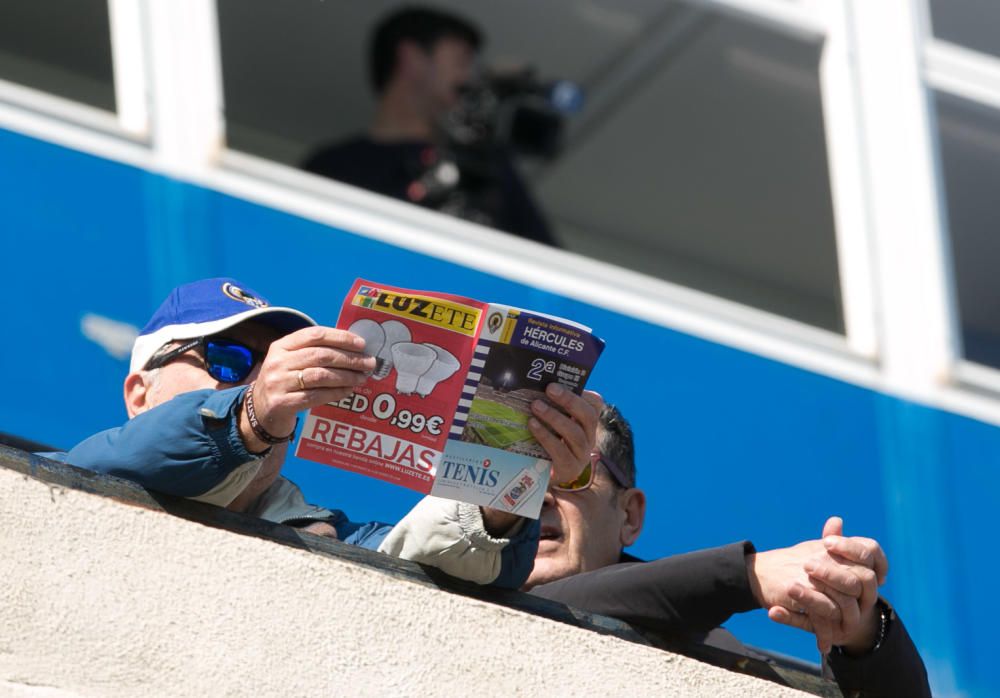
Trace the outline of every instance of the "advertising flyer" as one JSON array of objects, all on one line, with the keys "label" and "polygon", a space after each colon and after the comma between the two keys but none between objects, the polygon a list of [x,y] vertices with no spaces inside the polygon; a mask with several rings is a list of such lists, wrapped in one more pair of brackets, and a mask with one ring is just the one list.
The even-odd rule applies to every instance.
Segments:
[{"label": "advertising flyer", "polygon": [[486,303],[453,295],[402,289],[358,279],[343,304],[338,326],[366,338],[366,352],[377,357],[377,367],[370,380],[347,399],[310,410],[295,453],[299,457],[346,469],[422,492],[500,509],[537,519],[549,477],[550,461],[528,429],[529,406],[551,382],[558,382],[580,394],[605,344],[588,329],[574,322],[503,305]]}]

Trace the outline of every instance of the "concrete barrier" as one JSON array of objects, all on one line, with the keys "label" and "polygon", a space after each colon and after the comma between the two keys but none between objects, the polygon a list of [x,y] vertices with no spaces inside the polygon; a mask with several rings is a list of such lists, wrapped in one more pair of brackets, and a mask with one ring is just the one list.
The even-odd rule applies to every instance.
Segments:
[{"label": "concrete barrier", "polygon": [[[293,696],[332,695],[493,696],[540,695],[793,696],[797,690],[641,644],[626,626],[513,592],[480,599],[440,587],[440,582],[416,565],[201,505],[153,496],[130,483],[86,473],[0,446],[0,696]],[[823,693],[832,686],[815,680]]]}]

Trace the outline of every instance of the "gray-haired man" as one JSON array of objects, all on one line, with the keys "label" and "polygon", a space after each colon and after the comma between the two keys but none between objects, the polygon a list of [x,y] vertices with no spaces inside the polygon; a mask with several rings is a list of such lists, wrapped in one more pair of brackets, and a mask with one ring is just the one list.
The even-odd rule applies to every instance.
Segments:
[{"label": "gray-haired man", "polygon": [[841,519],[833,517],[825,525],[822,538],[785,548],[757,553],[749,541],[644,563],[622,551],[637,540],[644,522],[646,495],[636,487],[634,443],[630,425],[615,408],[608,406],[602,410],[591,467],[585,469],[578,480],[550,486],[543,505],[539,548],[532,572],[525,587],[530,593],[623,620],[661,633],[687,635],[730,650],[748,652],[732,635],[718,627],[733,614],[765,607],[771,619],[815,633],[827,667],[846,695],[883,695],[930,696],[924,665],[897,614],[877,593],[889,566],[882,548],[873,539],[843,536]]}]

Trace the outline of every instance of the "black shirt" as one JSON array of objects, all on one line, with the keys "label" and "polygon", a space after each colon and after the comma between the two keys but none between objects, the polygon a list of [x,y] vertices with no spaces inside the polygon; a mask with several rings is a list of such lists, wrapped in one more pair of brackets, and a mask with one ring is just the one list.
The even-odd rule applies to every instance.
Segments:
[{"label": "black shirt", "polygon": [[[302,166],[305,170],[395,198],[432,208],[546,244],[556,244],[548,225],[507,155],[500,149],[469,151],[447,151],[423,141],[382,143],[363,136],[319,149],[308,157]],[[428,173],[445,160],[456,162],[460,176],[455,187],[435,187],[434,178]]]},{"label": "black shirt", "polygon": [[[700,637],[705,643],[753,655],[734,638],[718,626],[733,614],[759,608],[751,591],[744,557],[754,549],[751,543],[745,542],[644,562],[623,554],[621,563],[536,586],[528,593],[597,613],[618,618],[635,626],[664,634]],[[891,609],[890,624],[880,647],[866,656],[854,657],[834,652],[825,658],[824,668],[832,674],[845,696],[905,696],[915,698],[929,698],[931,694],[923,661],[899,617]]]}]

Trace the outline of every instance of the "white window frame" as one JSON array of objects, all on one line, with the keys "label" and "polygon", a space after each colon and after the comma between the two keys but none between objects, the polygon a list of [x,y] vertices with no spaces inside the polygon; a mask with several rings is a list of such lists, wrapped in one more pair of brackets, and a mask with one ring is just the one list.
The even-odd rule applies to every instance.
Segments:
[{"label": "white window frame", "polygon": [[1000,110],[1000,57],[979,53],[958,45],[941,40],[933,39],[926,42],[923,55],[925,69],[924,74],[928,85],[934,89]]},{"label": "white window frame", "polygon": [[920,5],[912,0],[852,1],[843,4],[856,68],[855,87],[864,166],[858,177],[867,190],[868,235],[871,242],[882,380],[889,389],[924,400],[932,398],[953,382],[953,370],[959,353],[949,253],[934,124],[935,119],[928,90],[920,71],[922,41],[927,29]]},{"label": "white window frame", "polygon": [[145,29],[146,5],[145,0],[108,0],[108,7],[112,45],[113,73],[116,101],[117,122],[122,131],[140,140],[148,141],[150,136],[149,93],[148,86],[148,64],[145,46],[146,33]]},{"label": "white window frame", "polygon": [[152,141],[158,165],[166,171],[186,176],[192,176],[208,172],[220,161],[225,139],[219,34],[215,0],[145,0],[146,38],[150,95],[153,106]]}]

